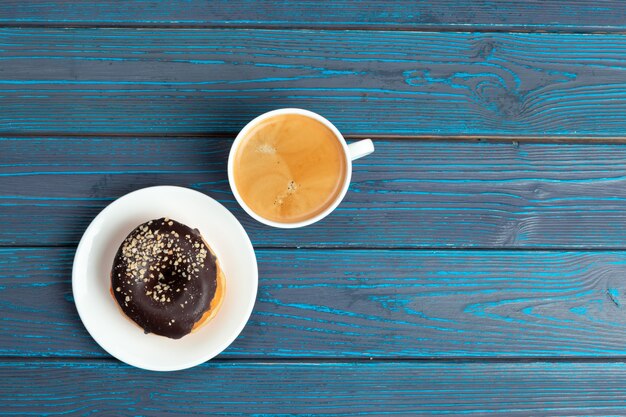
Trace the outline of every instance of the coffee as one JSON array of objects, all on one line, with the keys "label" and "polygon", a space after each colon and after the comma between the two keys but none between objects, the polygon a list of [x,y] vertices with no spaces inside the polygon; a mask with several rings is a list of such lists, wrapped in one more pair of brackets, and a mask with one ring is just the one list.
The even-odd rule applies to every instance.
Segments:
[{"label": "coffee", "polygon": [[253,126],[236,149],[234,163],[234,179],[237,190],[243,200],[250,209],[260,216],[271,221],[283,223],[296,223],[312,218],[323,212],[335,202],[341,193],[347,171],[345,153],[341,143],[332,130],[322,123],[312,118],[297,114],[284,114],[268,118]]}]

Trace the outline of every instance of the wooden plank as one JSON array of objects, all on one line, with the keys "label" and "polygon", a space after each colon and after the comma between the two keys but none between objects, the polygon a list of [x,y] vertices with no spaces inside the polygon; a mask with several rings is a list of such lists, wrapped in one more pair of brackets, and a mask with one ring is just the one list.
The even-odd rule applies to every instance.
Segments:
[{"label": "wooden plank", "polygon": [[227,182],[225,166],[232,139],[181,138],[3,138],[0,144],[0,245],[76,245],[85,229],[97,213],[114,199],[138,188],[164,184],[178,185],[197,189],[220,201],[239,218],[257,247],[393,247],[448,248],[452,247],[503,248],[626,248],[626,145],[473,143],[376,140],[376,153],[356,162],[351,187],[344,201],[335,212],[318,224],[293,231],[265,227],[247,216],[236,203]]},{"label": "wooden plank", "polygon": [[87,2],[76,0],[57,2],[6,0],[0,3],[0,23],[6,24],[109,25],[155,25],[231,27],[261,26],[282,28],[289,27],[313,28],[326,27],[425,29],[432,28],[465,29],[470,25],[490,28],[562,30],[600,29],[607,30],[624,29],[626,13],[623,3],[617,0],[597,2],[586,0],[571,0],[565,5],[559,0],[499,1],[474,0],[460,2],[452,0],[435,1],[416,0],[403,0],[391,2],[361,1],[357,2],[342,0],[331,2],[291,1],[287,4],[272,1],[226,0],[207,1],[195,0],[146,1],[148,0]]},{"label": "wooden plank", "polygon": [[[244,332],[221,358],[347,357],[359,358],[380,357],[409,358],[455,357],[574,357],[601,358],[626,356],[626,316],[623,311],[626,304],[626,252],[558,252],[456,251],[258,250],[260,288],[254,312]],[[91,339],[79,320],[72,300],[70,280],[73,249],[0,249],[0,356],[52,356],[101,357],[106,355]]]},{"label": "wooden plank", "polygon": [[1,361],[0,369],[0,412],[4,415],[94,415],[178,415],[245,416],[290,416],[295,415],[322,416],[471,415],[525,416],[532,415],[567,416],[623,415],[626,411],[624,400],[626,393],[626,366],[622,363],[375,363],[294,363],[290,362],[240,363],[213,362],[182,372],[156,374],[109,362],[41,362]]},{"label": "wooden plank", "polygon": [[265,111],[280,107],[304,107],[324,114],[348,135],[472,136],[610,137],[623,139],[626,128],[626,35],[390,32],[276,30],[52,29],[0,29],[0,134],[99,133],[136,134],[201,134],[238,131],[248,120]]}]

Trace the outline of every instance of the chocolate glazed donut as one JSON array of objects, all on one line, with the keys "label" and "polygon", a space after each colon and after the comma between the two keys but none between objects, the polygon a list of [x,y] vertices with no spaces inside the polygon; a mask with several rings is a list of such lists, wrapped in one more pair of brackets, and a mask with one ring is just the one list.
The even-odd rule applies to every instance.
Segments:
[{"label": "chocolate glazed donut", "polygon": [[129,234],[120,247],[115,257],[111,274],[112,292],[115,299],[125,314],[146,332],[177,339],[189,334],[195,326],[204,322],[209,315],[221,275],[216,258],[198,231],[176,221],[166,218],[160,218],[140,225]]}]

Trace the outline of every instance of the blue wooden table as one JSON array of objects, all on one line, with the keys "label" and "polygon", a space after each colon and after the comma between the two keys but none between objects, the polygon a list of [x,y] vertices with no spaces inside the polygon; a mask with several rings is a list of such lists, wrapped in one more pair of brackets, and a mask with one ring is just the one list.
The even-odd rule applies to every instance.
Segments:
[{"label": "blue wooden table", "polygon": [[[618,0],[594,1],[321,1],[174,0],[26,1],[0,1],[0,415],[266,416],[493,415],[626,415],[626,4]],[[135,189],[161,184],[188,186],[219,200],[239,218],[251,237],[259,262],[260,288],[252,319],[235,343],[214,360],[189,370],[162,374],[134,369],[111,358],[92,340],[80,322],[71,294],[71,266],[77,242],[94,216],[111,201]],[[255,115],[279,107],[306,107],[329,118],[350,140],[373,137],[377,152],[355,163],[353,181],[344,202],[329,218],[300,230],[273,230],[253,221],[238,206],[227,184],[226,159],[235,133]]]}]

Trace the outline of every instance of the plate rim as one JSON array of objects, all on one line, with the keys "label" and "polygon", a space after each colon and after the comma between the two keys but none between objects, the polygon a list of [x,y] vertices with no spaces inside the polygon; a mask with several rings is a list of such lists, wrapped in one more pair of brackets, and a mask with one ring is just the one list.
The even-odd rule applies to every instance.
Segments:
[{"label": "plate rim", "polygon": [[[258,295],[258,263],[253,245],[244,227],[234,215],[222,204],[208,195],[199,191],[185,187],[170,185],[156,185],[131,191],[117,198],[101,210],[91,221],[82,235],[74,255],[72,269],[72,293],[74,304],[82,324],[94,341],[108,354],[119,361],[134,367],[151,371],[167,372],[188,369],[206,362],[217,356],[233,343],[239,336],[248,323],[253,311]],[[202,356],[195,360],[185,361],[175,366],[154,366],[143,363],[137,363],[134,359],[122,358],[114,354],[104,347],[99,338],[87,325],[84,318],[84,305],[81,309],[76,293],[80,274],[78,270],[79,256],[86,250],[87,240],[94,233],[92,229],[97,220],[104,218],[111,209],[123,199],[142,192],[160,190],[190,193],[212,201],[224,210],[233,220],[242,233],[247,248],[250,252],[254,268],[253,287],[253,292],[245,307],[245,320],[241,320],[240,324],[236,327],[232,337],[225,338],[215,351],[217,352]]]}]

